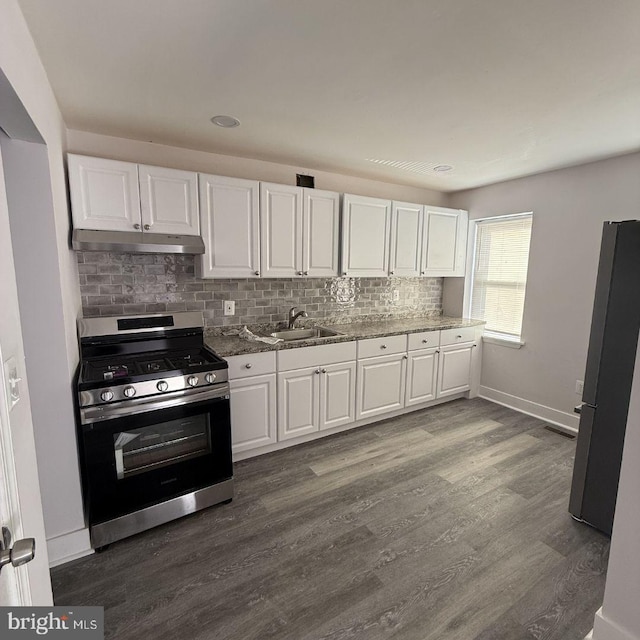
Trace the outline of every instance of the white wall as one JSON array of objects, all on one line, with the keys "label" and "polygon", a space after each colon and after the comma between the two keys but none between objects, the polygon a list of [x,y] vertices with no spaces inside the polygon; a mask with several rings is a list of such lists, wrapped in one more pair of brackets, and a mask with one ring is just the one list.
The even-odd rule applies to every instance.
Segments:
[{"label": "white wall", "polygon": [[[57,337],[63,342],[59,361],[52,363],[63,390],[56,398],[67,407],[72,401],[73,386],[72,379],[76,369],[78,356],[76,330],[76,319],[81,309],[75,257],[69,247],[69,220],[63,159],[66,131],[55,99],[37,51],[16,0],[0,0],[0,67],[46,143],[51,180],[52,211],[48,212],[53,219],[50,242],[56,247],[59,276],[59,300],[62,311],[62,335]],[[75,423],[68,419],[69,411],[58,411],[56,404],[48,409],[49,419],[46,425],[37,425],[35,434],[39,460],[48,460],[47,466],[39,469],[41,486],[47,488],[45,509],[47,516],[45,523],[50,557],[55,562],[58,556],[68,552],[65,542],[70,535],[76,545],[71,554],[88,550],[88,537],[84,528],[84,517],[80,497],[80,481],[77,469],[77,455],[75,443]],[[54,457],[46,446],[51,436],[67,446],[57,448]],[[42,310],[42,331],[47,332],[46,308]],[[39,439],[38,429],[48,429],[47,438]],[[37,262],[38,256],[34,254],[31,258]]]},{"label": "white wall", "polygon": [[359,178],[346,175],[306,169],[264,161],[217,154],[79,131],[69,130],[67,134],[68,152],[168,167],[226,176],[295,185],[296,173],[308,173],[315,176],[315,188],[321,189],[442,206],[446,200],[446,194],[430,190]]},{"label": "white wall", "polygon": [[[603,221],[640,218],[640,154],[632,154],[576,167],[547,173],[453,194],[449,198],[449,206],[467,209],[471,219],[533,210],[534,214],[523,326],[524,347],[517,349],[491,344],[484,344],[481,393],[575,429],[578,422],[571,409],[581,401],[575,391],[576,380],[583,379],[590,326]],[[450,293],[445,283],[445,301]]]},{"label": "white wall", "polygon": [[640,512],[638,508],[638,489],[640,485],[640,347],[637,354],[621,470],[603,607],[596,615],[593,636],[594,640],[636,640],[640,639],[640,555],[639,535],[640,527]]}]

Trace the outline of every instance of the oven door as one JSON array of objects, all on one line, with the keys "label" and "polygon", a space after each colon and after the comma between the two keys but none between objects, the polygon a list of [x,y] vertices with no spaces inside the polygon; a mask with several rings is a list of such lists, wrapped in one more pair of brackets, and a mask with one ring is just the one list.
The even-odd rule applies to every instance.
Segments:
[{"label": "oven door", "polygon": [[83,424],[81,428],[85,498],[89,524],[94,525],[214,484],[232,477],[231,438],[228,394],[199,401],[193,396],[184,399],[184,403],[165,407],[112,418],[105,416],[98,421]]}]

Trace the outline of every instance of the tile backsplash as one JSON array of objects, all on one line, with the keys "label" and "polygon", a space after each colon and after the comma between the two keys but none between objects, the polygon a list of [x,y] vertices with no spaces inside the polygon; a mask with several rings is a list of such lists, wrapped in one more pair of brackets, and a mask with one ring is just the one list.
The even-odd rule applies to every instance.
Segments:
[{"label": "tile backsplash", "polygon": [[[296,306],[306,311],[310,318],[341,322],[357,320],[361,316],[378,315],[397,317],[417,315],[440,315],[442,308],[442,278],[352,278],[348,277],[276,279],[199,279],[195,274],[195,256],[170,254],[140,254],[97,252],[77,252],[81,296],[84,317],[196,310],[203,311],[206,327],[278,323],[285,321],[289,307]],[[237,313],[233,316],[223,316],[224,300],[235,300]]]}]

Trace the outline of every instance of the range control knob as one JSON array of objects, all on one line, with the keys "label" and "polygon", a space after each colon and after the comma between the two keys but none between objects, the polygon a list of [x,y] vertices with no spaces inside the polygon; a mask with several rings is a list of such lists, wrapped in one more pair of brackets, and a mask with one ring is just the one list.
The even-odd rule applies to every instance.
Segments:
[{"label": "range control knob", "polygon": [[125,397],[130,398],[136,395],[136,389],[132,386],[128,386],[123,389],[123,393]]},{"label": "range control knob", "polygon": [[194,387],[197,386],[198,382],[198,377],[196,376],[189,376],[187,380],[187,382],[190,386]]},{"label": "range control knob", "polygon": [[110,390],[106,390],[101,392],[100,397],[102,401],[106,402],[111,401],[114,397],[114,392]]},{"label": "range control knob", "polygon": [[213,373],[207,373],[205,376],[205,380],[208,384],[212,384],[215,380],[216,379],[216,375]]},{"label": "range control knob", "polygon": [[162,380],[158,382],[156,386],[159,391],[164,392],[168,390],[168,384],[166,381]]}]

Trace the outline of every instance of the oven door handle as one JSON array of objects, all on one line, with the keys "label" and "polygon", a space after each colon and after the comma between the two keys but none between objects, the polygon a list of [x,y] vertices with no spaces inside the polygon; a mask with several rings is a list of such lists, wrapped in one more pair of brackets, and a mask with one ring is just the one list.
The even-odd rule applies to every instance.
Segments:
[{"label": "oven door handle", "polygon": [[159,397],[135,399],[108,405],[80,408],[81,425],[104,422],[108,420],[125,417],[140,413],[214,400],[229,399],[229,386],[226,382],[206,391],[198,389],[190,389],[169,393]]}]

